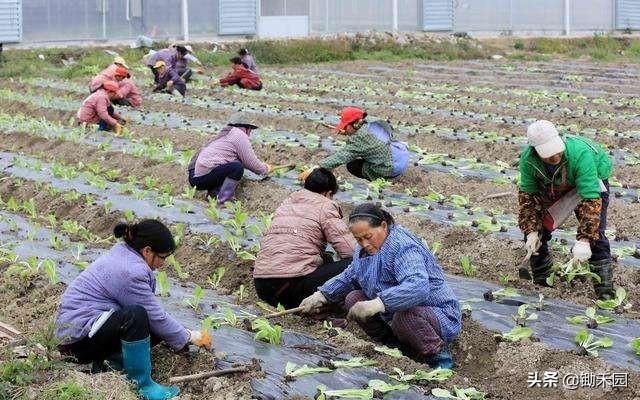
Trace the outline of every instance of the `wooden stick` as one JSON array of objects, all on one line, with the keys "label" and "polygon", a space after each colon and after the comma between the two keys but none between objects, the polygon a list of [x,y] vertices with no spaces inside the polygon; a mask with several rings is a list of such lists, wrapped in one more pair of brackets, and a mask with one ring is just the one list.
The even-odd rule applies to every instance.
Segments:
[{"label": "wooden stick", "polygon": [[197,380],[204,379],[211,377],[221,376],[236,373],[245,372],[250,371],[246,365],[241,367],[231,368],[226,369],[209,371],[190,375],[170,377],[168,382],[172,384],[186,382]]},{"label": "wooden stick", "polygon": [[280,316],[292,314],[297,313],[304,310],[304,307],[298,307],[279,312],[272,313],[261,317],[262,318],[269,319],[274,318]]},{"label": "wooden stick", "polygon": [[335,126],[334,126],[323,121],[318,121],[318,125],[319,124],[331,129],[335,129]]},{"label": "wooden stick", "polygon": [[497,193],[485,196],[479,199],[480,201],[490,199],[503,197],[511,195],[515,195],[515,193],[511,192],[500,192],[502,193]]}]

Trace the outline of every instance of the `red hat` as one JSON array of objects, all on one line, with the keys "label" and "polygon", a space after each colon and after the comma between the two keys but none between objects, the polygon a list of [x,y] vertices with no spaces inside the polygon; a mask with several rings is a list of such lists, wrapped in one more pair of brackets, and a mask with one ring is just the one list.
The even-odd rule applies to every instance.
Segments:
[{"label": "red hat", "polygon": [[106,91],[111,92],[116,92],[119,90],[119,86],[117,82],[113,81],[105,81],[102,85],[102,86]]},{"label": "red hat", "polygon": [[121,66],[118,66],[115,71],[115,76],[118,77],[128,77],[129,75],[129,73],[127,69]]},{"label": "red hat", "polygon": [[362,109],[355,107],[345,107],[341,113],[341,117],[340,122],[335,128],[335,132],[339,132],[345,129],[349,125],[354,122],[361,119],[365,118],[366,114]]}]

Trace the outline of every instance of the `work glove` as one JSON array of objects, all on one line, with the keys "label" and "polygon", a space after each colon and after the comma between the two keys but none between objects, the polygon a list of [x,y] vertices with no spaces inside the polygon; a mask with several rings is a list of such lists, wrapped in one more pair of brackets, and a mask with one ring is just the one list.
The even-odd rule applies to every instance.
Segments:
[{"label": "work glove", "polygon": [[212,348],[212,338],[206,330],[202,330],[198,331],[189,331],[190,335],[189,342],[190,343],[196,346],[206,348],[204,349],[211,350]]},{"label": "work glove", "polygon": [[536,255],[538,254],[538,250],[541,246],[541,242],[539,237],[539,233],[534,231],[535,232],[530,232],[527,236],[526,244],[525,244],[527,251],[527,253],[532,255]]},{"label": "work glove", "polygon": [[121,124],[120,123],[116,123],[118,124],[114,125],[113,130],[116,135],[121,135],[123,130],[123,128]]},{"label": "work glove", "polygon": [[592,254],[589,241],[579,240],[574,244],[572,251],[573,260],[580,262],[584,262],[589,260],[591,258]]},{"label": "work glove", "polygon": [[376,314],[380,313],[385,312],[385,308],[384,304],[381,299],[378,297],[372,300],[358,302],[349,309],[347,316],[348,319],[356,319],[362,321],[364,321]]},{"label": "work glove", "polygon": [[309,313],[319,308],[328,302],[325,297],[320,291],[316,291],[311,295],[302,300],[299,307],[303,307],[303,313]]},{"label": "work glove", "polygon": [[168,81],[166,85],[167,87],[168,88],[169,88],[173,87],[174,83],[173,81]]}]

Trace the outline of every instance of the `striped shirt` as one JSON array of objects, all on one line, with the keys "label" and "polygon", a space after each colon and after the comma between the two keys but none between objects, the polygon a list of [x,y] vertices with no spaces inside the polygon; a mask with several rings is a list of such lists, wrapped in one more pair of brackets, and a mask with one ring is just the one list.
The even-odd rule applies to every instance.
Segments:
[{"label": "striped shirt", "polygon": [[218,136],[208,143],[199,152],[196,159],[194,175],[196,177],[205,175],[218,166],[232,162],[239,161],[246,168],[259,175],[267,175],[267,165],[259,160],[255,154],[250,142],[247,134],[239,128],[234,128],[229,126],[224,128]]},{"label": "striped shirt", "polygon": [[418,238],[406,229],[397,225],[392,225],[388,235],[378,252],[369,257],[359,245],[355,249],[352,263],[339,275],[326,282],[319,289],[330,302],[342,301],[351,290],[361,289],[369,299],[380,298],[385,306],[385,312],[382,316],[387,322],[391,321],[394,312],[406,310],[415,306],[429,306],[440,322],[443,339],[448,343],[456,337],[461,328],[461,312],[458,300],[445,281],[443,272],[434,257]]}]

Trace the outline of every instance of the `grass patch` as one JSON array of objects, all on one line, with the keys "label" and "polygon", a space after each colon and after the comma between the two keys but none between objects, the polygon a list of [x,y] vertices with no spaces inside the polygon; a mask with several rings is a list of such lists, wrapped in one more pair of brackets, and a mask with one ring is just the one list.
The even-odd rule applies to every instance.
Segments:
[{"label": "grass patch", "polygon": [[91,390],[76,382],[70,379],[56,383],[53,387],[43,392],[43,400],[99,400],[103,397],[99,397],[93,394]]}]

